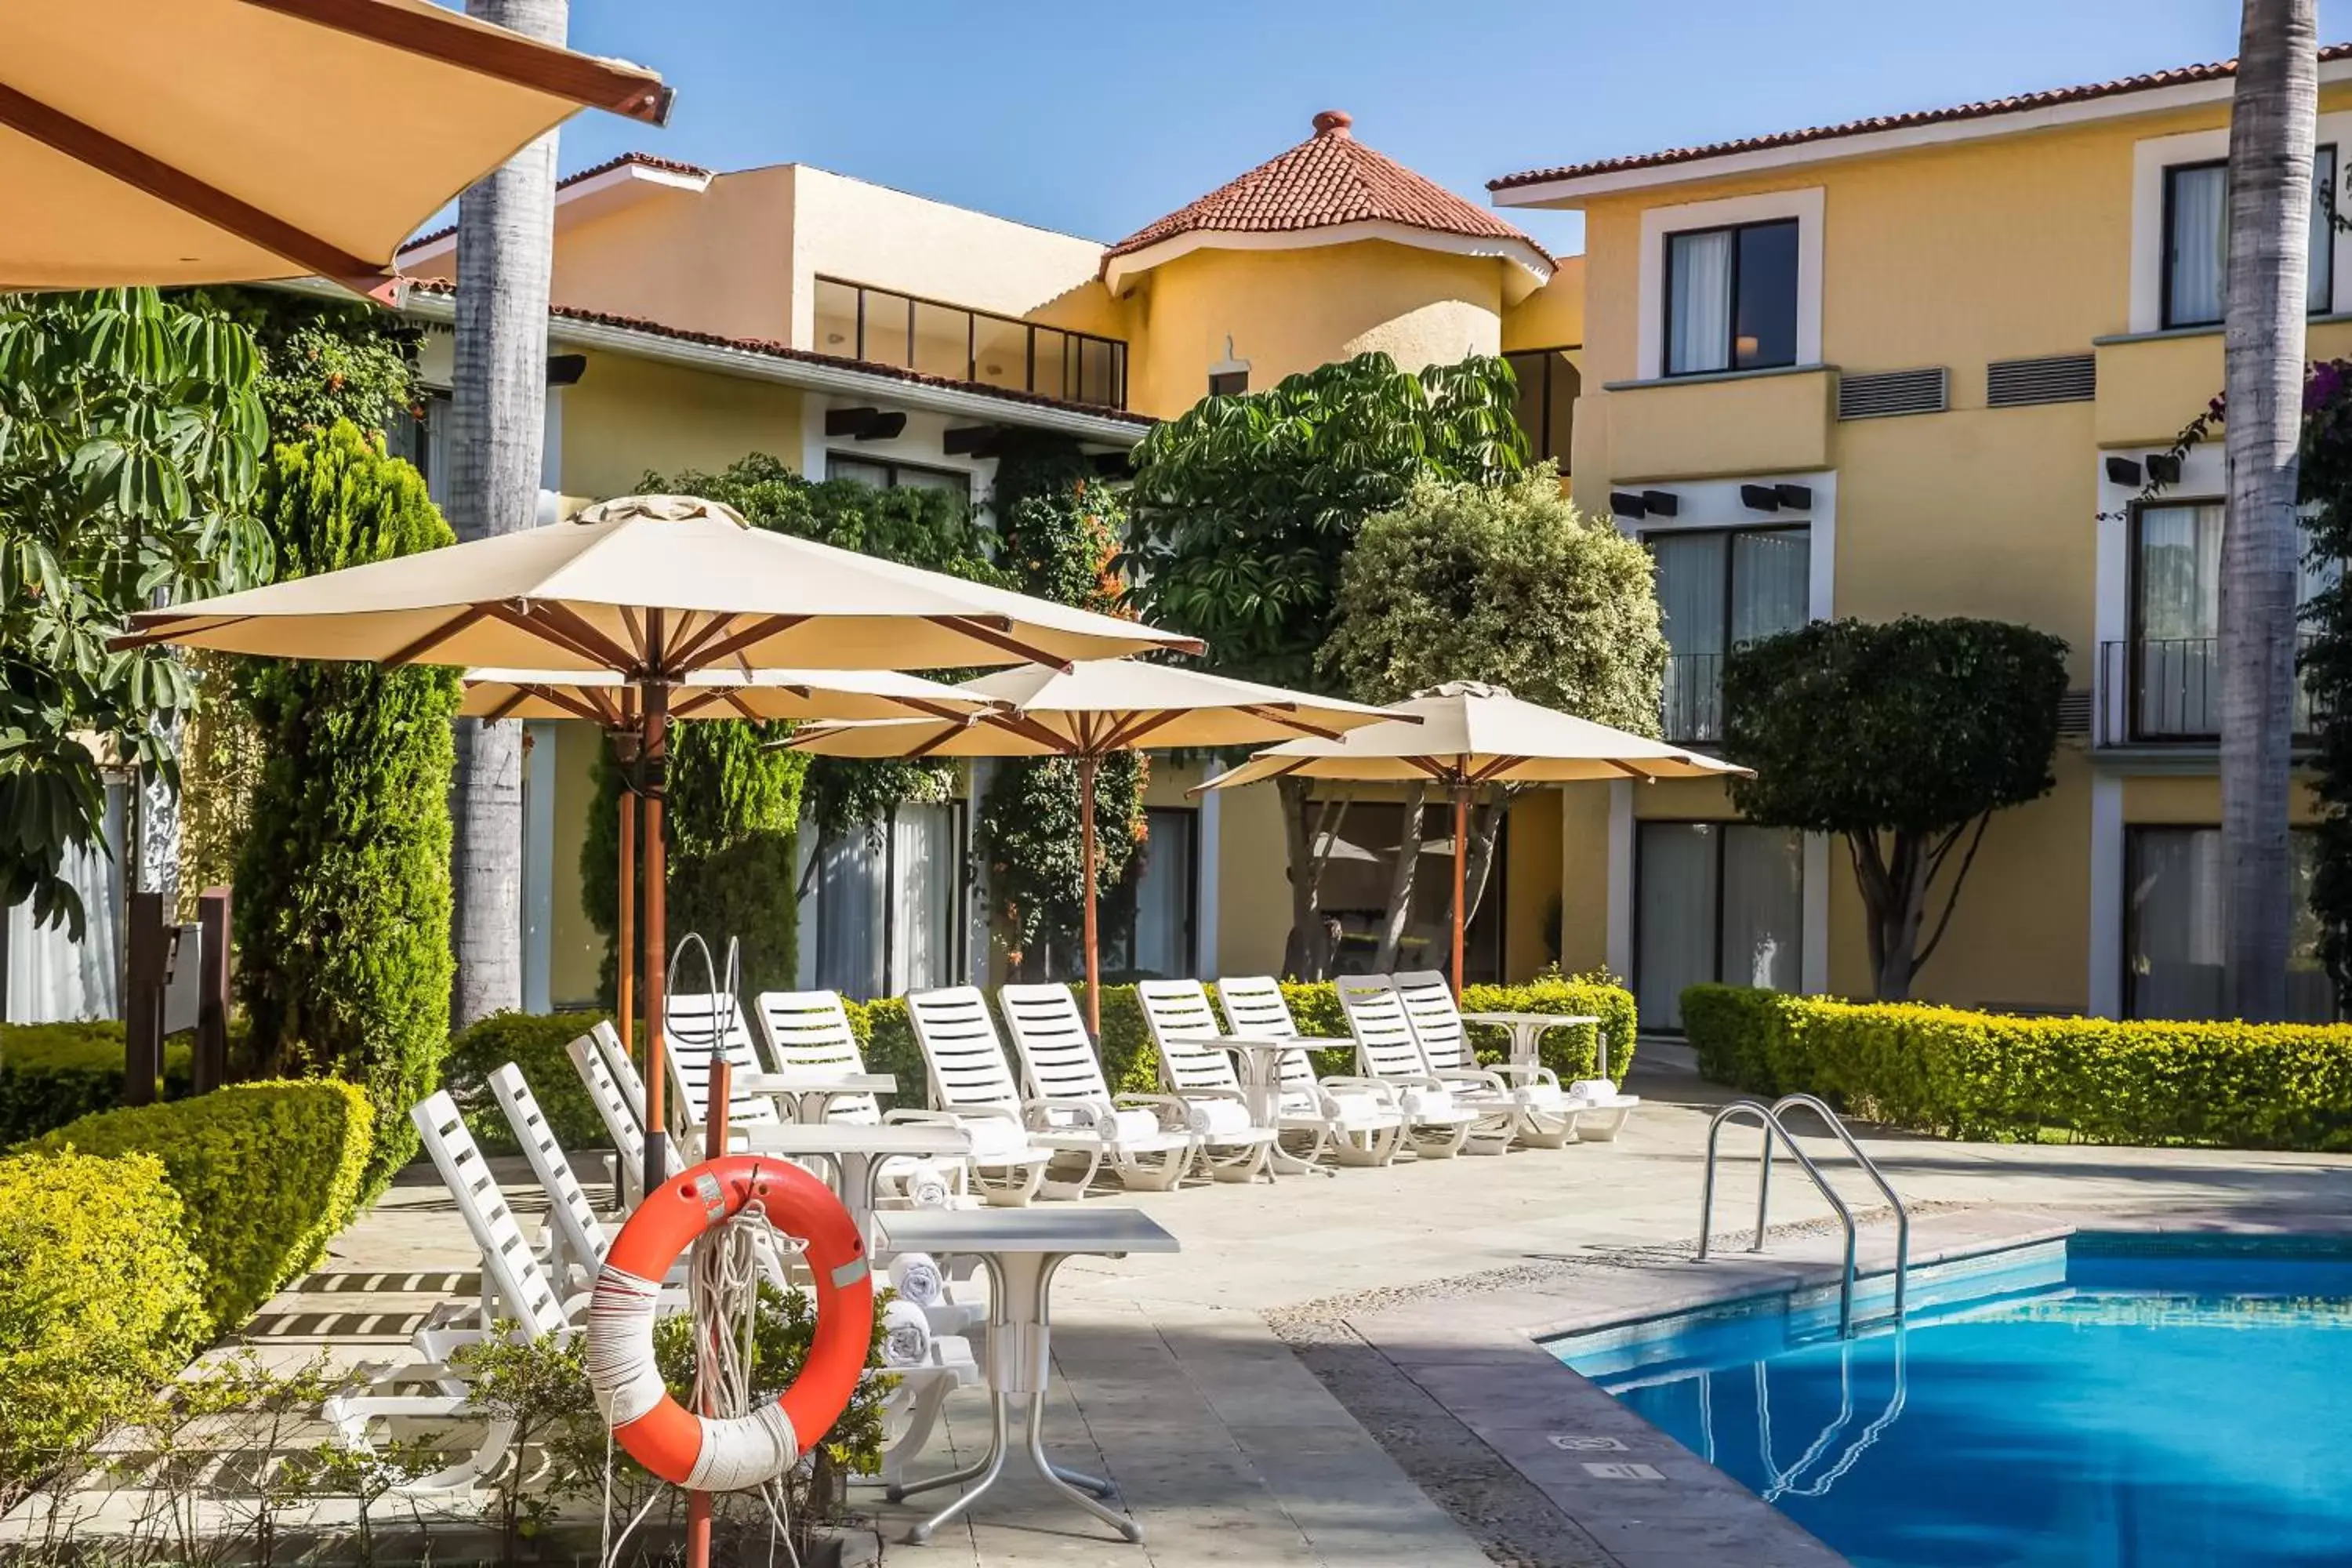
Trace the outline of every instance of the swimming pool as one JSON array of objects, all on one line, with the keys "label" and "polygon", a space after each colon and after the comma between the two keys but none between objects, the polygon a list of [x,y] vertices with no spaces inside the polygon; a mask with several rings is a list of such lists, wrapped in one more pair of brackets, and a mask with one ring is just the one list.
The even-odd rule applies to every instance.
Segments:
[{"label": "swimming pool", "polygon": [[[2078,1234],[2067,1239],[1915,1274],[1906,1326],[1867,1325],[1850,1341],[1836,1337],[1834,1291],[1796,1305],[1777,1297],[1551,1342],[1554,1354],[1865,1568],[2335,1568],[2352,1561],[2352,1248],[2329,1238],[2167,1238]],[[1857,1309],[1863,1318],[1885,1313],[1884,1286]]]}]

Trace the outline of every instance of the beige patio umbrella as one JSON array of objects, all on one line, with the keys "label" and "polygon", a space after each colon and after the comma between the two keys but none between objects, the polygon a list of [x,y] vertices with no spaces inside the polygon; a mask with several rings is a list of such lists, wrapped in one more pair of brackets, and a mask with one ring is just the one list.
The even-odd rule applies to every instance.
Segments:
[{"label": "beige patio umbrella", "polygon": [[[992,705],[947,685],[898,671],[698,669],[672,692],[670,718],[755,721],[853,721],[914,714],[959,720]],[[580,719],[601,726],[633,780],[641,725],[636,688],[622,672],[475,668],[466,671],[460,715],[488,719]],[[621,794],[618,841],[617,924],[617,1023],[625,1045],[633,1048],[636,952],[635,873],[638,799],[633,784]]]},{"label": "beige patio umbrella", "polygon": [[1221,677],[1177,666],[1123,659],[1076,663],[1066,669],[1032,667],[1002,671],[961,684],[958,691],[1003,702],[1005,708],[965,721],[893,721],[811,727],[779,744],[820,755],[859,758],[1068,756],[1075,759],[1078,776],[1083,873],[1083,935],[1089,1026],[1098,1036],[1100,980],[1097,908],[1097,841],[1093,814],[1095,782],[1100,761],[1110,753],[1140,749],[1213,749],[1303,736],[1327,743],[1360,726],[1381,724],[1396,717],[1385,710]]},{"label": "beige patio umbrella", "polygon": [[545,45],[423,0],[0,0],[5,39],[5,85],[0,85],[0,184],[10,218],[0,237],[0,289],[65,289],[226,282],[319,275],[364,293],[386,294],[393,254],[407,236],[456,195],[584,106],[660,125],[671,94],[652,71]]},{"label": "beige patio umbrella", "polygon": [[[644,999],[647,1017],[661,1018],[665,917],[661,819],[670,694],[699,671],[720,668],[934,668],[1022,661],[1063,661],[1159,648],[1198,649],[1192,638],[751,527],[728,506],[693,497],[635,496],[593,505],[571,521],[135,615],[117,650],[165,643],[261,656],[618,673],[634,684],[642,735],[646,820],[641,847],[646,899]],[[648,1187],[658,1185],[664,1142],[660,1031],[648,1034]]]},{"label": "beige patio umbrella", "polygon": [[1468,804],[1473,790],[1486,784],[1724,776],[1750,771],[1728,763],[1519,700],[1501,687],[1466,681],[1445,683],[1384,710],[1392,721],[1358,729],[1334,740],[1305,739],[1272,747],[1198,789],[1222,789],[1289,776],[1365,782],[1435,782],[1446,787],[1452,799],[1454,882],[1451,976],[1457,994],[1461,990],[1465,929]]}]

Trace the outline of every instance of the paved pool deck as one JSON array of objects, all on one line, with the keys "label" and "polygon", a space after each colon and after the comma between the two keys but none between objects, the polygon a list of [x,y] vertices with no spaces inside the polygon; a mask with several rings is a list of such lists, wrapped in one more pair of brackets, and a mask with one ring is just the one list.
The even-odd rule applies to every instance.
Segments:
[{"label": "paved pool deck", "polygon": [[[1697,1079],[1675,1047],[1647,1046],[1629,1087],[1646,1100],[1616,1142],[1294,1177],[1248,1187],[1201,1184],[1171,1194],[1095,1197],[1144,1208],[1181,1239],[1181,1255],[1071,1261],[1055,1291],[1056,1374],[1045,1438],[1057,1462],[1108,1475],[1147,1534],[1139,1547],[1118,1541],[1034,1484],[1009,1479],[925,1548],[897,1543],[917,1511],[861,1487],[852,1498],[878,1517],[891,1562],[951,1564],[1312,1564],[1462,1568],[1493,1563],[1568,1568],[1817,1568],[1841,1561],[1728,1480],[1621,1411],[1537,1346],[1531,1335],[1698,1296],[1821,1279],[1834,1256],[1827,1210],[1784,1160],[1774,1185],[1775,1245],[1765,1256],[1692,1264],[1706,1120],[1729,1095]],[[1919,1215],[1913,1247],[1920,1257],[2083,1224],[2267,1229],[2341,1228],[2352,1212],[2352,1159],[2229,1152],[1957,1143],[1855,1130]],[[250,1333],[291,1353],[330,1342],[380,1357],[474,1266],[462,1226],[426,1168],[415,1169],[334,1246],[320,1269],[268,1307]],[[971,1456],[987,1433],[979,1394],[951,1400],[946,1434],[919,1475]],[[1753,1131],[1727,1166],[1717,1232],[1753,1217]],[[1863,1235],[1864,1267],[1885,1266],[1892,1226],[1874,1223]],[[535,1210],[517,1162],[509,1188],[519,1210]],[[1657,1480],[1612,1476],[1618,1464],[1649,1465]],[[1624,1443],[1563,1447],[1554,1437]]]}]

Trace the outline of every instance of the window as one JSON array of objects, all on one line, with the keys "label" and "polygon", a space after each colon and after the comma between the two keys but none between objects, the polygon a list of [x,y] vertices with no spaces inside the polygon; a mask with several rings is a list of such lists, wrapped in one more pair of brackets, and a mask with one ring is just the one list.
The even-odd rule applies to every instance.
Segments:
[{"label": "window", "polygon": [[1509,353],[1503,356],[1512,368],[1517,386],[1515,414],[1536,461],[1556,460],[1566,474],[1570,458],[1573,409],[1580,389],[1580,373],[1569,357],[1578,345]]},{"label": "window", "polygon": [[1038,326],[1014,318],[820,276],[814,286],[814,345],[820,353],[910,369],[937,376],[1111,407],[1125,407],[1127,345],[1124,341]]},{"label": "window", "polygon": [[[2126,1012],[2131,1017],[2206,1019],[2222,1016],[2221,905],[2224,870],[2221,832],[2213,827],[2130,828],[2126,841]],[[2318,956],[2319,928],[2308,899],[2315,861],[2314,834],[2297,829],[2289,835],[2294,917],[2289,955],[2288,1019],[2321,1023],[2334,1018],[2332,992]]]},{"label": "window", "polygon": [[829,479],[847,479],[877,489],[925,489],[944,490],[960,497],[969,507],[971,497],[971,474],[961,470],[937,469],[886,460],[827,452],[825,477]]},{"label": "window", "polygon": [[1105,972],[1160,978],[1188,978],[1199,973],[1196,944],[1198,901],[1198,812],[1194,808],[1148,808],[1147,840],[1116,893],[1129,907],[1119,912],[1119,937],[1106,947]]},{"label": "window", "polygon": [[1249,373],[1246,367],[1239,370],[1223,372],[1212,372],[1208,379],[1208,389],[1210,396],[1227,396],[1246,394],[1249,389]]},{"label": "window", "polygon": [[809,986],[833,989],[858,1000],[956,984],[962,971],[963,805],[900,803],[888,817],[814,846],[812,866],[804,861],[801,921],[802,981]]},{"label": "window", "polygon": [[1680,994],[1689,984],[1711,982],[1794,991],[1801,984],[1802,864],[1801,835],[1742,823],[1644,821],[1638,825],[1636,847],[1635,974],[1641,1028],[1677,1031],[1681,1028]]},{"label": "window", "polygon": [[1666,237],[1665,375],[1791,366],[1796,363],[1799,221],[1789,217],[1768,222],[1672,234]]},{"label": "window", "polygon": [[[1340,931],[1333,973],[1357,975],[1376,971],[1404,821],[1402,805],[1356,800],[1335,816],[1321,886],[1321,911]],[[1392,968],[1445,970],[1450,964],[1452,889],[1451,807],[1433,788],[1421,820],[1422,837],[1400,943]],[[1488,881],[1465,933],[1465,971],[1469,983],[1493,983],[1502,977],[1511,823],[1507,814],[1498,837]]]},{"label": "window", "polygon": [[[2218,735],[2220,705],[2219,600],[2225,506],[2218,500],[2141,507],[2133,513],[2130,670],[2131,733],[2136,740],[2208,738]],[[2304,564],[2298,595],[2304,604],[2333,584],[2336,570]],[[2298,693],[2295,731],[2308,733],[2313,723],[2308,694]]]},{"label": "window", "polygon": [[425,479],[430,499],[438,506],[447,507],[448,456],[451,397],[447,392],[429,391],[421,394],[415,411],[395,416],[385,434],[388,455],[410,461]]},{"label": "window", "polygon": [[1654,531],[1643,537],[1657,563],[1658,595],[1670,649],[1664,688],[1664,732],[1676,742],[1717,741],[1722,735],[1721,683],[1726,654],[1760,637],[1801,626],[1810,617],[1810,528]]},{"label": "window", "polygon": [[[2228,197],[2225,161],[2171,165],[2164,171],[2163,327],[2169,328],[2213,324],[2221,321],[2227,258]],[[2336,149],[2331,143],[2315,149],[2313,165],[2307,307],[2312,314],[2325,314],[2332,308]]]}]

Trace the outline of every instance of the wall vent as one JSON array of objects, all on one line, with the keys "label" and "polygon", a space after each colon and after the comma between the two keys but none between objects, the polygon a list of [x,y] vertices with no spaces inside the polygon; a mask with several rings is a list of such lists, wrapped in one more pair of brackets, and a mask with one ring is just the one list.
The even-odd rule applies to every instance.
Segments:
[{"label": "wall vent", "polygon": [[2058,711],[2058,732],[2063,737],[2084,737],[2090,734],[2094,711],[2094,693],[2090,688],[2069,689],[2062,696]]},{"label": "wall vent", "polygon": [[1838,391],[1838,418],[1844,420],[1942,412],[1948,407],[1947,369],[1940,367],[1841,375]]},{"label": "wall vent", "polygon": [[2093,400],[2096,395],[2095,358],[2091,353],[1995,362],[1987,366],[1987,404],[1990,408]]}]

